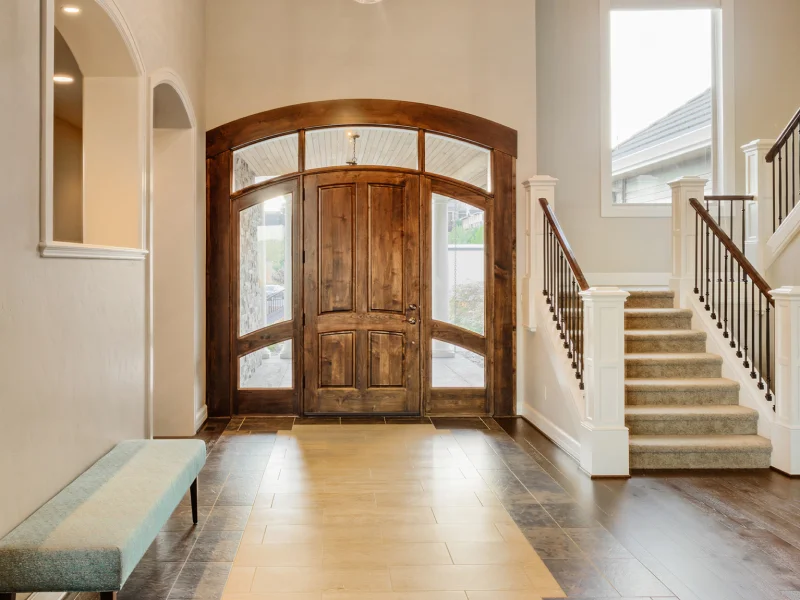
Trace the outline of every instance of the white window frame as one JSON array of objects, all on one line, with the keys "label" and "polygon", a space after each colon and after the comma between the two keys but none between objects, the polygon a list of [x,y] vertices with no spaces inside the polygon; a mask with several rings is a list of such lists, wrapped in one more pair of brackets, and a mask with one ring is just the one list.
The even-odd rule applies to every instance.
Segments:
[{"label": "white window frame", "polygon": [[[55,0],[40,0],[40,146],[40,235],[38,250],[41,258],[56,258],[143,261],[147,255],[145,232],[145,186],[141,186],[140,194],[141,220],[139,226],[141,242],[139,248],[133,248],[58,241],[54,240],[53,175],[54,121],[54,50]],[[146,87],[144,62],[130,32],[113,0],[106,0],[100,4],[112,19],[128,45],[139,75],[139,140],[146,140]],[[140,167],[144,183],[145,144],[141,142],[139,151]]]},{"label": "white window frame", "polygon": [[701,8],[718,10],[714,16],[712,36],[715,47],[712,66],[713,83],[712,88],[712,152],[713,190],[715,195],[734,188],[736,150],[734,138],[734,89],[733,0],[598,0],[601,20],[600,35],[600,128],[601,216],[608,218],[670,218],[672,214],[672,204],[614,204],[612,190],[611,105],[610,24],[611,10],[661,10]]}]

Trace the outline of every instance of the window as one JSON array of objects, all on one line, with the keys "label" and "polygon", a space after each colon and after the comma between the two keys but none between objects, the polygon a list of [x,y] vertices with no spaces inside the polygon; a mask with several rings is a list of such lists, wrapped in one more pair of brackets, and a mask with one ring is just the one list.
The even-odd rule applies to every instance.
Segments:
[{"label": "window", "polygon": [[289,389],[293,387],[292,348],[292,340],[288,340],[254,351],[239,358],[239,389]]},{"label": "window", "polygon": [[483,356],[456,345],[448,343],[434,338],[432,346],[432,368],[431,387],[436,388],[485,388],[485,360]]},{"label": "window", "polygon": [[386,166],[418,170],[418,130],[385,127],[361,126],[316,129],[307,131],[305,141],[306,156],[305,161],[305,170],[346,165],[354,166],[361,165]]},{"label": "window", "polygon": [[609,54],[610,58],[610,179],[604,184],[610,188],[610,204],[623,210],[636,206],[651,210],[671,202],[671,191],[667,183],[683,176],[699,176],[709,180],[707,191],[711,194],[712,184],[715,130],[714,89],[715,70],[714,29],[715,11],[708,9],[699,10],[612,10],[610,14]]},{"label": "window", "polygon": [[297,133],[293,133],[253,144],[234,151],[233,156],[233,192],[291,173],[297,172],[299,166],[298,159],[299,137]]},{"label": "window", "polygon": [[471,143],[452,138],[425,132],[425,171],[465,182],[487,191],[491,192],[491,151]]}]

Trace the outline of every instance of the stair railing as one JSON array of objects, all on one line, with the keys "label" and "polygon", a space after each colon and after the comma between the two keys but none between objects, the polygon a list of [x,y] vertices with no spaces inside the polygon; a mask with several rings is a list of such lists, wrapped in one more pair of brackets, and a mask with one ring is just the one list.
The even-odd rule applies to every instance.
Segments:
[{"label": "stair railing", "polygon": [[543,212],[543,293],[565,349],[579,383],[580,389],[584,390],[584,308],[580,292],[589,290],[589,286],[563,231],[552,209],[545,198],[540,198],[539,203]]},{"label": "stair railing", "polygon": [[704,200],[705,208],[721,228],[726,231],[729,237],[737,243],[740,250],[746,255],[747,240],[752,234],[749,225],[748,212],[755,200],[753,195],[705,195]]},{"label": "stair railing", "polygon": [[765,160],[772,165],[773,208],[772,215],[772,232],[776,230],[797,204],[798,194],[797,180],[800,169],[800,157],[798,157],[798,141],[800,141],[800,108],[784,129],[772,147],[766,155]]},{"label": "stair railing", "polygon": [[769,285],[705,207],[695,198],[691,198],[688,203],[695,211],[694,292],[729,344],[757,384],[758,388],[765,391],[767,401],[773,402],[774,354],[774,303]]}]

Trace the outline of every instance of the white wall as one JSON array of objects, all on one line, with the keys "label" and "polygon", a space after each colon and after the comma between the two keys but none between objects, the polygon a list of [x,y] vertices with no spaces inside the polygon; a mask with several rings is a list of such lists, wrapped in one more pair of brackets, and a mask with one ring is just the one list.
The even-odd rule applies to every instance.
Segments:
[{"label": "white wall", "polygon": [[[601,140],[600,135],[600,32],[604,23],[599,0],[537,0],[538,148],[538,173],[559,177],[557,214],[585,272],[668,272],[670,268],[669,218],[601,218],[600,213]],[[738,148],[752,139],[776,136],[800,104],[800,80],[791,74],[800,53],[800,38],[791,31],[800,19],[800,3],[795,0],[731,0],[734,14],[734,87],[735,118],[733,123],[736,189],[725,189],[724,193],[744,193],[744,159]],[[642,5],[653,5],[651,0],[643,0]],[[636,6],[636,0],[627,3]]]},{"label": "white wall", "polygon": [[[12,143],[0,148],[0,178],[4,186],[0,201],[0,257],[0,418],[5,428],[0,440],[0,481],[9,482],[15,492],[0,494],[0,536],[10,530],[121,439],[140,437],[145,433],[144,370],[145,362],[144,263],[40,258],[36,251],[39,235],[39,3],[31,0],[6,0],[0,19],[0,129]],[[117,0],[143,53],[148,70],[170,65],[185,80],[196,109],[202,115],[204,10],[201,3],[190,0]],[[203,168],[198,169],[197,191],[204,196]],[[199,141],[197,157],[201,161],[203,141]]]}]

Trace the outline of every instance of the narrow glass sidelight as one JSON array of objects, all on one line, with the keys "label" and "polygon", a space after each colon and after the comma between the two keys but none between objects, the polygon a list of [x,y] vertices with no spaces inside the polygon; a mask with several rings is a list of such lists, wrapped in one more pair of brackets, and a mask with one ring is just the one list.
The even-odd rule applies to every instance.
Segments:
[{"label": "narrow glass sidelight", "polygon": [[457,345],[434,339],[432,346],[432,371],[431,384],[432,388],[485,388],[485,357]]},{"label": "narrow glass sidelight", "polygon": [[432,196],[431,216],[432,298],[432,315],[433,319],[469,330],[481,335],[485,335],[485,253],[485,212],[475,206],[435,193]]},{"label": "narrow glass sidelight", "polygon": [[288,340],[260,349],[239,357],[239,389],[292,389],[293,383],[292,340]]},{"label": "narrow glass sidelight", "polygon": [[305,140],[305,166],[306,170],[340,166],[384,166],[402,168],[415,170],[419,168],[418,153],[418,132],[414,129],[368,126],[338,127],[307,130]]},{"label": "narrow glass sidelight", "polygon": [[491,193],[491,151],[480,146],[453,138],[426,132],[425,137],[425,171],[465,182]]},{"label": "narrow glass sidelight", "polygon": [[233,192],[238,191],[276,178],[299,170],[299,136],[297,133],[271,138],[233,151]]},{"label": "narrow glass sidelight", "polygon": [[292,319],[292,194],[285,194],[246,208],[239,213],[239,332],[240,337],[272,325]]}]

